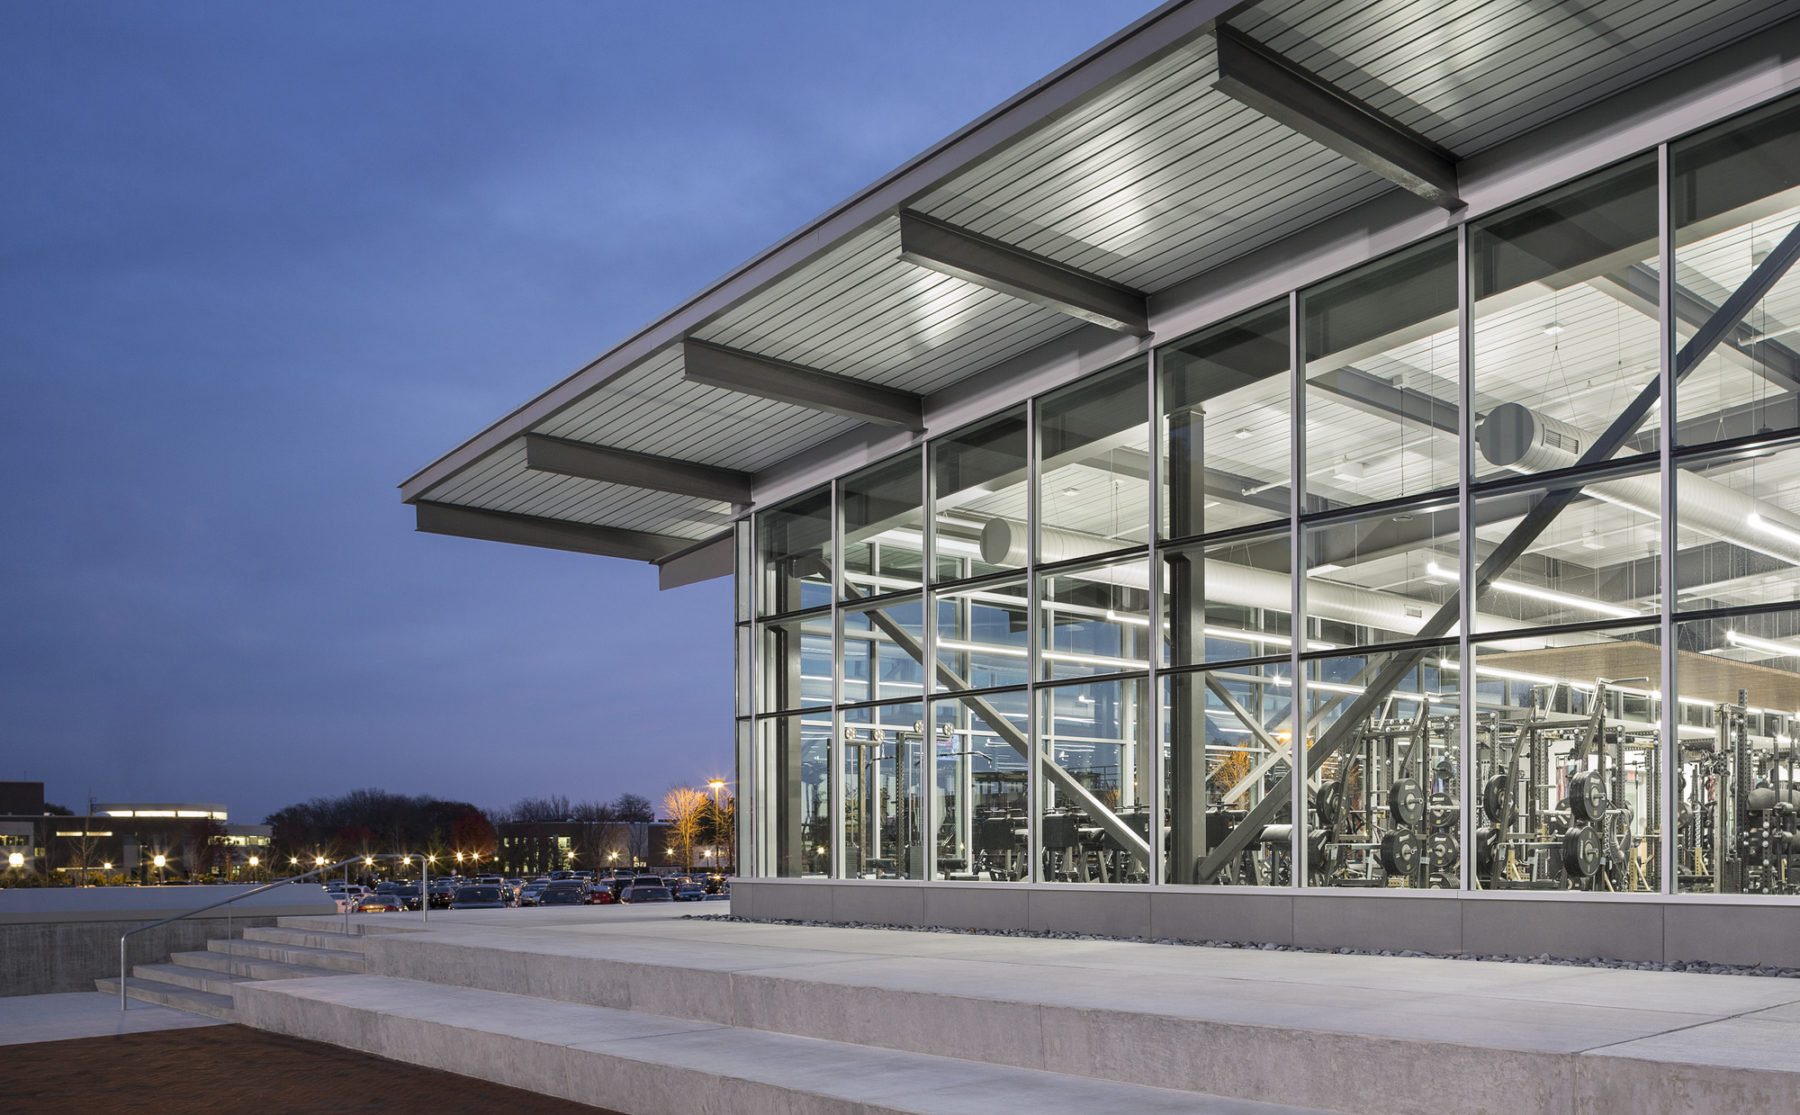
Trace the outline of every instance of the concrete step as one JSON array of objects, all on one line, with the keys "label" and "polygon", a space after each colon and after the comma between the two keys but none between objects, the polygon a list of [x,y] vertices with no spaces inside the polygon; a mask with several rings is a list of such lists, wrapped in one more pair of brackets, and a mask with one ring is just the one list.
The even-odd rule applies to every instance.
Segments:
[{"label": "concrete step", "polygon": [[339,949],[312,947],[254,940],[215,940],[207,941],[208,950],[235,956],[249,957],[344,972],[360,973],[366,970],[366,959],[363,953]]},{"label": "concrete step", "polygon": [[[1785,1053],[1760,1053],[1800,1036],[1800,988],[1791,981],[1406,959],[1284,954],[1085,942],[1030,941],[751,926],[707,927],[670,923],[650,931],[639,925],[553,935],[458,929],[367,942],[370,973],[577,1003],[797,1037],[1245,1099],[1408,1115],[1494,1111],[1493,1096],[1513,1115],[1552,1115],[1617,1108],[1628,1096],[1639,1114],[1676,1111],[1695,1082],[1714,1081],[1773,1109],[1789,1109],[1800,1090],[1800,1067]],[[1725,1017],[1776,1009],[1787,1014],[1693,1030],[1710,1019],[1692,1001],[1701,993]]]},{"label": "concrete step", "polygon": [[283,926],[247,927],[241,935],[241,939],[340,951],[362,952],[362,935]]},{"label": "concrete step", "polygon": [[[162,1005],[197,1014],[232,1022],[239,1021],[232,996],[179,985],[133,975],[127,981],[126,994],[130,999]],[[95,980],[97,990],[115,997],[119,994],[119,980],[115,977]]]},{"label": "concrete step", "polygon": [[322,975],[347,974],[337,970],[211,951],[173,953],[168,961],[171,965],[216,974],[222,974],[257,980],[318,977]]},{"label": "concrete step", "polygon": [[[133,977],[220,995],[230,998],[233,985],[245,981],[248,977],[204,968],[168,963],[134,965],[131,973]],[[312,970],[311,975],[322,974],[317,970]]]},{"label": "concrete step", "polygon": [[364,915],[347,918],[340,915],[294,915],[277,918],[277,926],[342,935],[347,921],[351,936],[370,936],[417,932],[424,928],[413,916],[403,921],[390,919],[385,915]]},{"label": "concrete step", "polygon": [[482,990],[376,976],[241,984],[235,989],[241,1022],[263,1029],[346,1047],[636,1115],[683,1115],[698,1111],[782,1115],[800,1110],[812,1115],[963,1115],[977,1111],[1103,1111],[1161,1115],[1174,1112],[1243,1115],[1299,1115],[1299,1108],[927,1055]]}]

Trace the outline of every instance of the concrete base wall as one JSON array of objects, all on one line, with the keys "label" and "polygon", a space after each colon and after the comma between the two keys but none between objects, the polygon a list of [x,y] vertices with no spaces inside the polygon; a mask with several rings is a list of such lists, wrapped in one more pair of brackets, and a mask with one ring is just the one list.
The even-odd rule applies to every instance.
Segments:
[{"label": "concrete base wall", "polygon": [[754,918],[1089,933],[1104,936],[1216,940],[1332,948],[1414,950],[1443,955],[1469,954],[1751,964],[1800,967],[1800,902],[1743,897],[1575,896],[1227,889],[792,879],[738,879],[733,881],[732,912]]},{"label": "concrete base wall", "polygon": [[[119,935],[136,925],[150,923],[111,920],[80,922],[37,922],[0,925],[0,997],[94,990],[95,979],[119,976]],[[130,964],[163,963],[175,952],[205,950],[207,940],[227,937],[228,929],[225,918],[196,918],[179,921],[133,936],[128,944]],[[276,917],[266,916],[234,918],[229,927],[234,936],[246,927],[274,925]]]},{"label": "concrete base wall", "polygon": [[[119,976],[119,937],[130,929],[256,889],[249,886],[12,889],[0,893],[0,997],[94,990],[94,979]],[[336,906],[318,885],[282,886],[247,896],[231,907],[212,910],[131,937],[128,947],[129,964],[164,963],[173,952],[203,950],[207,940],[238,934],[247,926],[272,926],[280,916],[332,913]]]}]

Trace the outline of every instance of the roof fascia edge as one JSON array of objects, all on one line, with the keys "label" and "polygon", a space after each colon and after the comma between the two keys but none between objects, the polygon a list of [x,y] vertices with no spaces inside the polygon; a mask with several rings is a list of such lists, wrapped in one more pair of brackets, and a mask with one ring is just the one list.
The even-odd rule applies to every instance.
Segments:
[{"label": "roof fascia edge", "polygon": [[760,290],[979,161],[993,155],[1077,107],[1083,99],[1145,67],[1194,36],[1254,4],[1255,0],[1172,0],[983,115],[711,285],[707,289],[400,483],[403,501],[410,503],[550,417]]}]

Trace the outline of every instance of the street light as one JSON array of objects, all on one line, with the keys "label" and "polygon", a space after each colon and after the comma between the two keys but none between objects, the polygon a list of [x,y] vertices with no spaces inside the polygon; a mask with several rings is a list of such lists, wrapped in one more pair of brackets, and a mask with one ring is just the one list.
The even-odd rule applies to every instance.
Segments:
[{"label": "street light", "polygon": [[8,858],[9,867],[16,869],[23,867],[24,858],[22,854],[17,852],[12,852]]},{"label": "street light", "polygon": [[166,862],[166,858],[163,854],[158,854],[153,857],[153,862],[158,871],[158,884],[161,885],[163,881],[163,872]]}]

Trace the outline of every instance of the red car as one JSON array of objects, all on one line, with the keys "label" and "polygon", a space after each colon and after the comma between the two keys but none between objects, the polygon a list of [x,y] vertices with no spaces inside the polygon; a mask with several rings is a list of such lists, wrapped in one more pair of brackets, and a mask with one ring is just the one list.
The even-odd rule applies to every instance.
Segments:
[{"label": "red car", "polygon": [[590,887],[588,898],[588,904],[613,904],[617,903],[617,897],[607,885]]},{"label": "red car", "polygon": [[402,912],[404,908],[403,901],[398,895],[390,893],[369,894],[358,900],[353,908],[354,913],[379,912]]}]

